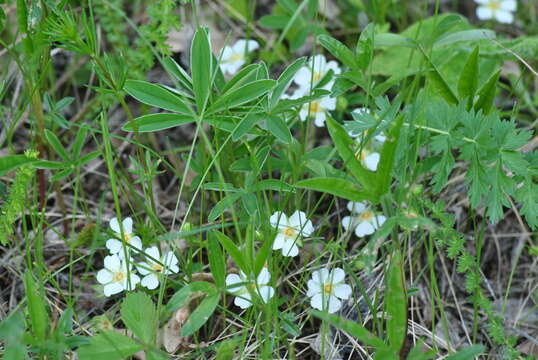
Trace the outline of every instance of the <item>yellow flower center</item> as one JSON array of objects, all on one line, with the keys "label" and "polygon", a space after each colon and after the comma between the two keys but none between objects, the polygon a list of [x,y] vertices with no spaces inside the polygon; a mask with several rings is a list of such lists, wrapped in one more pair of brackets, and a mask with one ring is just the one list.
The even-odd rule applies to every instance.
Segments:
[{"label": "yellow flower center", "polygon": [[232,54],[229,60],[230,63],[235,63],[242,60],[243,59],[243,55],[240,53],[235,53],[233,54]]},{"label": "yellow flower center", "polygon": [[118,272],[114,273],[113,278],[113,282],[120,282],[124,280],[126,276],[126,274],[125,273],[120,271],[121,272]]},{"label": "yellow flower center", "polygon": [[500,9],[501,7],[501,5],[499,1],[491,1],[485,6],[489,7],[492,12],[494,12]]},{"label": "yellow flower center", "polygon": [[367,210],[360,214],[359,218],[366,221],[371,220],[373,217],[373,213],[374,212]]},{"label": "yellow flower center", "polygon": [[280,232],[287,238],[295,238],[297,234],[297,230],[292,227],[286,227]]},{"label": "yellow flower center", "polygon": [[330,282],[329,284],[325,284],[323,288],[323,292],[327,294],[332,294],[333,290],[333,286]]},{"label": "yellow flower center", "polygon": [[317,72],[314,72],[312,78],[314,84],[318,82],[322,77],[322,74]]},{"label": "yellow flower center", "polygon": [[154,263],[152,266],[152,269],[157,272],[161,272],[165,269],[164,268],[162,265]]},{"label": "yellow flower center", "polygon": [[320,112],[320,106],[319,102],[315,101],[309,104],[309,113],[311,114],[315,114],[319,112]]}]

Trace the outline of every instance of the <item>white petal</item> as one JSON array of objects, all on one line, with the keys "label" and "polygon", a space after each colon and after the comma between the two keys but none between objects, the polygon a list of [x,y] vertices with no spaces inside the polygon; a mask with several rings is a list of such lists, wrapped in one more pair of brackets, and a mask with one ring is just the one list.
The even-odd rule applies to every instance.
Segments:
[{"label": "white petal", "polygon": [[364,161],[367,168],[372,171],[376,171],[380,160],[380,154],[376,152],[374,152],[366,157]]},{"label": "white petal", "polygon": [[[231,57],[232,57],[234,52],[230,46],[226,46],[222,49],[221,56],[221,68],[224,63],[227,67],[227,63]],[[224,72],[225,72],[225,70],[221,70]]]},{"label": "white petal", "polygon": [[343,303],[334,296],[330,296],[329,299],[328,310],[327,308],[328,313],[334,313],[338,311],[341,308],[342,304]]},{"label": "white petal", "polygon": [[141,250],[142,248],[142,242],[140,238],[141,237],[135,236],[131,238],[130,237],[129,244],[132,246],[137,249]]},{"label": "white petal", "polygon": [[102,269],[97,273],[96,277],[97,281],[102,284],[106,284],[112,281],[113,277],[111,272],[106,269]]},{"label": "white petal", "polygon": [[167,268],[171,271],[174,269],[178,269],[173,272],[177,272],[179,269],[177,265],[178,264],[178,260],[174,253],[171,251],[169,251],[164,257],[163,261],[162,262],[166,268]]},{"label": "white petal", "polygon": [[326,59],[323,55],[319,54],[312,57],[309,65],[317,72],[321,72],[325,73],[327,71],[324,71],[327,64]]},{"label": "white petal", "polygon": [[110,222],[109,224],[111,229],[115,232],[118,233],[120,233],[120,228],[118,219],[115,216]]},{"label": "white petal", "polygon": [[329,276],[329,280],[332,284],[336,284],[344,281],[345,277],[345,273],[343,269],[339,268],[334,268],[331,272]]},{"label": "white petal", "polygon": [[122,251],[122,242],[116,239],[110,239],[106,241],[106,246],[110,253],[113,254],[120,253],[118,252]]},{"label": "white petal", "polygon": [[272,249],[275,250],[282,249],[285,245],[288,240],[287,239],[282,233],[278,233],[276,236],[272,246]]},{"label": "white petal", "polygon": [[323,297],[322,293],[318,293],[311,297],[310,303],[313,308],[318,310],[323,311]]},{"label": "white petal", "polygon": [[129,277],[129,281],[126,280],[128,279],[125,279],[123,285],[126,290],[131,291],[135,289],[137,284],[140,283],[140,279],[138,275],[134,274],[133,271],[130,271]]},{"label": "white petal", "polygon": [[356,214],[360,214],[365,211],[367,207],[366,204],[365,204],[361,202],[354,202],[350,201],[347,205],[347,209],[351,212]]},{"label": "white petal", "polygon": [[227,288],[228,287],[230,291],[235,292],[241,287],[237,284],[244,283],[244,280],[240,278],[240,276],[236,274],[228,274],[225,280]]},{"label": "white petal", "polygon": [[151,273],[151,267],[150,263],[144,262],[142,262],[138,264],[137,263],[136,267],[142,276],[147,275]]},{"label": "white petal", "polygon": [[513,22],[514,17],[512,13],[508,11],[502,10],[497,10],[494,15],[497,21],[498,21],[501,23],[509,24]]},{"label": "white petal", "polygon": [[236,74],[241,67],[245,62],[243,59],[241,59],[229,64],[228,71],[231,75],[232,75]]},{"label": "white petal", "polygon": [[158,287],[159,283],[159,277],[154,274],[149,274],[142,279],[141,284],[143,286],[151,290],[152,290]]},{"label": "white petal", "polygon": [[244,54],[246,52],[250,52],[255,50],[259,48],[259,46],[258,42],[254,40],[250,40],[240,39],[233,46],[233,51],[240,54]]},{"label": "white petal", "polygon": [[130,235],[131,233],[132,235],[133,225],[133,221],[131,217],[128,217],[124,219],[122,223],[123,224],[123,228],[124,234]]},{"label": "white petal", "polygon": [[484,6],[479,6],[476,10],[476,14],[479,20],[486,20],[491,19],[493,18],[493,14],[492,10],[488,7]]},{"label": "white petal", "polygon": [[375,219],[374,226],[376,229],[382,225],[383,225],[386,220],[386,217],[383,215],[377,215]]},{"label": "white petal", "polygon": [[505,0],[501,2],[500,6],[502,10],[513,12],[516,11],[517,7],[517,3],[516,0]]},{"label": "white petal", "polygon": [[309,220],[307,220],[305,224],[304,223],[301,232],[303,236],[307,237],[311,235],[314,231],[314,228],[312,222]]},{"label": "white petal", "polygon": [[298,255],[299,254],[299,250],[298,246],[294,243],[294,241],[289,240],[287,241],[286,241],[282,249],[282,255],[288,257],[294,257]]},{"label": "white petal", "polygon": [[110,283],[104,286],[104,294],[106,297],[122,292],[124,289],[122,285],[118,283],[114,282],[115,283]]},{"label": "white petal", "polygon": [[324,111],[323,110],[318,112],[315,115],[314,123],[316,127],[324,127],[325,125],[326,115]]},{"label": "white petal", "polygon": [[474,0],[474,2],[478,4],[485,5],[489,4],[492,1],[490,0]]},{"label": "white petal", "polygon": [[169,274],[174,273],[174,274],[179,272],[179,268],[178,265],[173,265],[169,267],[168,268],[165,272],[165,274]]},{"label": "white petal", "polygon": [[311,279],[307,282],[308,291],[307,289],[307,296],[310,297],[322,292],[323,291],[323,287],[318,281]]},{"label": "white petal", "polygon": [[320,284],[328,283],[329,271],[327,268],[323,268],[318,270],[317,270],[312,273],[312,279]]},{"label": "white petal", "polygon": [[250,294],[248,292],[246,293],[241,295],[241,298],[240,296],[236,296],[234,300],[234,304],[243,309],[245,309],[251,306],[252,304],[250,300],[251,298]]},{"label": "white petal", "polygon": [[259,294],[262,299],[264,303],[267,303],[269,299],[271,299],[272,298],[274,294],[274,290],[272,287],[268,286],[264,286],[259,288]]},{"label": "white petal", "polygon": [[307,220],[306,215],[304,212],[296,210],[290,217],[288,221],[289,221],[290,226],[291,226],[297,229],[301,229],[306,223]]},{"label": "white petal", "polygon": [[270,223],[274,228],[286,227],[288,223],[288,220],[286,214],[282,212],[275,212],[270,218]]},{"label": "white petal", "polygon": [[361,237],[366,235],[370,235],[374,233],[375,229],[371,223],[366,221],[362,221],[355,229],[355,233],[357,237]]},{"label": "white petal", "polygon": [[333,61],[328,61],[325,67],[325,72],[327,72],[330,70],[332,70],[335,76],[341,73],[341,71],[339,67],[337,62]]},{"label": "white petal", "polygon": [[333,288],[333,292],[335,296],[341,299],[349,299],[351,295],[352,291],[352,287],[346,284],[336,284]]},{"label": "white petal", "polygon": [[312,79],[312,73],[309,67],[305,66],[298,70],[294,78],[294,82],[301,88],[305,91],[309,91],[311,86],[310,84]]},{"label": "white petal", "polygon": [[268,284],[271,278],[271,276],[267,268],[263,267],[257,277],[256,281],[259,287]]},{"label": "white petal", "polygon": [[353,223],[356,223],[355,218],[353,218],[349,216],[346,216],[342,218],[342,222],[341,223],[344,228],[346,232],[356,224]]},{"label": "white petal", "polygon": [[327,96],[327,97],[322,98],[320,101],[320,107],[326,110],[335,110],[336,108],[336,98],[332,98]]},{"label": "white petal", "polygon": [[299,113],[299,117],[301,121],[306,121],[308,117],[309,113],[308,108],[308,104],[306,104],[306,105],[302,107]]},{"label": "white petal", "polygon": [[104,267],[109,270],[113,272],[116,272],[120,270],[121,266],[121,262],[119,257],[115,255],[109,255],[111,256],[106,256],[104,259]]},{"label": "white petal", "polygon": [[148,262],[155,263],[156,261],[160,261],[160,252],[156,245],[151,247],[144,250],[144,255],[150,256],[148,258]]}]

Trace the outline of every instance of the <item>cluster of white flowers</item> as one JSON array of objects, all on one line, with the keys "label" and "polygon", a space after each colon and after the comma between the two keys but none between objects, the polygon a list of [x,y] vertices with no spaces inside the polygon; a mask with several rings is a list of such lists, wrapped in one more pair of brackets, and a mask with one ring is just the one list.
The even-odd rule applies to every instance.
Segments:
[{"label": "cluster of white flowers", "polygon": [[[149,289],[156,289],[159,285],[159,279],[161,275],[167,275],[178,272],[179,270],[177,257],[170,251],[162,256],[157,246],[153,246],[142,251],[142,242],[140,238],[133,233],[133,221],[129,216],[122,221],[123,233],[117,218],[113,218],[110,222],[110,228],[114,231],[116,238],[109,239],[106,243],[106,247],[110,250],[110,255],[105,257],[104,262],[104,268],[97,273],[97,281],[103,285],[104,295],[108,297],[121,292],[134,290],[138,283]],[[145,259],[135,264],[137,269],[133,267],[133,258],[137,255],[141,256]],[[142,279],[136,274],[136,269],[142,277]]]},{"label": "cluster of white flowers", "polygon": [[516,0],[474,0],[478,5],[476,11],[477,17],[481,20],[487,20],[494,19],[499,22],[508,24],[513,22],[514,18],[513,12],[515,12],[517,8],[517,4]]},{"label": "cluster of white flowers", "polygon": [[342,225],[346,231],[354,230],[357,237],[361,237],[373,234],[376,230],[379,227],[386,221],[386,217],[383,215],[376,215],[365,203],[359,202],[348,202],[347,207],[351,214],[351,216],[345,216],[342,220]]}]

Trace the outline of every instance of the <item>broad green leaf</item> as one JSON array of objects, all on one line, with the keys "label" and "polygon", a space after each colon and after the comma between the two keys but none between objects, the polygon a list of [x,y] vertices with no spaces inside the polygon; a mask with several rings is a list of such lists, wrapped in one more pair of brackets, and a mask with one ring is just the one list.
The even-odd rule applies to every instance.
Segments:
[{"label": "broad green leaf", "polygon": [[269,106],[270,109],[274,108],[279,101],[283,93],[287,90],[293,79],[295,75],[304,65],[306,61],[305,56],[296,60],[282,72],[277,81],[277,84],[272,91]]},{"label": "broad green leaf", "polygon": [[398,34],[390,33],[382,33],[380,34],[376,34],[374,38],[374,48],[385,47],[405,47],[416,48],[416,44],[414,40]]},{"label": "broad green leaf", "polygon": [[44,296],[42,286],[36,284],[30,271],[26,271],[24,277],[24,283],[28,308],[31,324],[33,334],[36,339],[40,341],[44,341],[47,335],[47,331],[49,326],[49,319],[46,302]]},{"label": "broad green leaf", "polygon": [[127,358],[144,349],[143,345],[138,343],[126,336],[112,331],[109,331],[96,335],[90,338],[90,344],[81,346],[78,348],[77,353],[80,360],[121,360]]},{"label": "broad green leaf", "polygon": [[181,336],[189,336],[193,334],[205,324],[209,319],[215,310],[217,306],[220,299],[220,294],[216,294],[210,295],[205,297],[200,304],[191,314],[188,319],[183,326],[181,332]]},{"label": "broad green leaf", "polygon": [[292,192],[294,191],[293,187],[286,183],[277,179],[267,179],[256,182],[256,183],[252,188],[253,191],[263,191],[268,190],[288,192]]},{"label": "broad green leaf", "polygon": [[458,93],[461,99],[469,99],[469,102],[471,105],[478,86],[478,62],[479,48],[477,45],[469,56],[465,65],[460,75],[458,83]]},{"label": "broad green leaf", "polygon": [[223,212],[231,207],[241,196],[242,195],[238,193],[234,193],[232,194],[226,195],[223,199],[216,203],[208,215],[208,219],[210,222],[215,221],[218,217],[222,215]]},{"label": "broad green leaf", "polygon": [[[340,156],[343,161],[345,166],[363,187],[365,192],[373,191],[376,187],[375,180],[375,174],[364,168],[356,157],[353,148],[353,141],[344,129],[335,120],[330,117],[327,117],[326,122],[332,139]],[[372,199],[373,201],[377,201],[377,199]]]},{"label": "broad green leaf", "polygon": [[220,288],[223,288],[225,285],[225,279],[226,265],[224,261],[225,257],[222,250],[218,240],[213,233],[210,233],[208,239],[208,243],[207,247],[209,264],[212,275],[215,280],[215,284]]},{"label": "broad green leaf", "polygon": [[5,319],[0,323],[0,339],[4,345],[3,356],[3,360],[24,360],[28,358],[27,355],[26,344],[24,343],[25,321],[25,317],[23,311],[17,311]]},{"label": "broad green leaf", "polygon": [[233,108],[259,98],[272,89],[277,82],[273,80],[258,80],[236,89],[232,89],[228,92],[221,95],[208,110],[208,113],[213,113],[224,110]]},{"label": "broad green leaf", "polygon": [[304,180],[297,182],[294,186],[298,188],[308,189],[330,194],[336,196],[352,201],[358,202],[366,200],[371,200],[371,195],[367,192],[363,190],[357,185],[345,179],[325,177],[319,177]]},{"label": "broad green leaf", "polygon": [[218,347],[216,353],[215,360],[233,360],[234,358],[235,349],[238,347],[239,343],[239,338],[234,338],[223,341],[221,341],[218,345]]},{"label": "broad green leaf", "polygon": [[288,23],[290,19],[288,16],[282,15],[266,15],[261,18],[260,18],[259,22],[262,27],[265,27],[271,29],[284,29]]},{"label": "broad green leaf", "polygon": [[242,203],[244,208],[250,216],[251,216],[255,215],[258,210],[258,203],[257,199],[255,195],[251,193],[243,193],[241,196]]},{"label": "broad green leaf", "polygon": [[157,113],[142,116],[134,119],[134,123],[130,122],[123,126],[122,130],[124,131],[131,132],[135,131],[135,124],[139,132],[149,132],[158,131],[178,126],[189,123],[194,122],[195,120],[192,115],[188,115],[167,113]]},{"label": "broad green leaf", "polygon": [[472,29],[470,30],[465,30],[448,34],[440,38],[434,43],[434,47],[437,47],[452,44],[458,42],[465,41],[488,40],[495,38],[495,32],[491,30],[481,29]]},{"label": "broad green leaf", "polygon": [[453,91],[437,69],[436,67],[433,67],[431,71],[429,72],[428,77],[433,87],[438,94],[445,99],[446,102],[450,104],[457,104],[458,100]]},{"label": "broad green leaf", "polygon": [[336,39],[328,35],[318,35],[318,40],[323,47],[327,50],[341,62],[352,70],[359,70],[359,67],[352,51],[345,45]]},{"label": "broad green leaf", "polygon": [[255,114],[251,113],[244,117],[239,123],[236,127],[232,134],[232,141],[236,141],[249,132],[255,124],[264,119],[265,116],[261,114]]},{"label": "broad green leaf", "polygon": [[135,80],[127,80],[123,89],[129,94],[141,102],[153,106],[163,109],[180,113],[180,114],[191,115],[193,114],[192,109],[184,103],[182,99],[159,85],[150,83],[145,81]]},{"label": "broad green leaf", "polygon": [[484,352],[485,348],[483,345],[471,345],[459,351],[455,354],[453,354],[447,357],[446,360],[473,360],[479,355]]},{"label": "broad green leaf", "polygon": [[156,329],[158,325],[158,319],[155,307],[149,295],[140,292],[128,293],[121,307],[121,317],[123,322],[133,333],[137,337],[145,344],[151,344],[154,342],[156,334]]},{"label": "broad green leaf", "polygon": [[214,284],[208,282],[200,281],[198,282],[193,282],[185,286],[176,292],[168,302],[165,307],[165,311],[168,313],[175,311],[187,305],[192,295],[198,292],[202,292],[211,295],[218,293]]},{"label": "broad green leaf", "polygon": [[322,320],[327,322],[337,328],[342,330],[346,332],[361,342],[374,347],[378,349],[386,349],[387,347],[382,340],[373,334],[361,325],[358,323],[339,317],[339,316],[320,311],[312,310],[311,313]]},{"label": "broad green leaf", "polygon": [[36,168],[43,169],[62,169],[66,167],[68,163],[59,162],[55,161],[42,160],[38,160],[33,163],[33,164]]},{"label": "broad green leaf", "polygon": [[501,74],[501,70],[498,70],[481,88],[478,93],[478,99],[474,106],[474,110],[477,112],[481,110],[484,114],[488,114],[492,107],[494,101],[497,88],[497,82]]},{"label": "broad green leaf", "polygon": [[190,60],[193,89],[198,109],[198,114],[203,114],[209,97],[210,89],[212,88],[213,62],[208,29],[202,28],[198,28],[194,36],[191,46],[191,55]]},{"label": "broad green leaf", "polygon": [[182,86],[187,89],[192,90],[192,81],[190,77],[187,73],[175,60],[170,57],[165,57],[162,62],[163,66],[168,73],[175,77]]},{"label": "broad green leaf", "polygon": [[260,64],[250,64],[244,67],[234,76],[229,80],[221,90],[222,95],[232,89],[238,88],[244,85],[252,82],[258,80],[257,77],[258,71],[260,67]]},{"label": "broad green leaf", "polygon": [[400,358],[397,352],[390,348],[384,348],[377,350],[374,355],[374,360],[400,360]]},{"label": "broad green leaf", "polygon": [[61,158],[65,161],[69,161],[69,156],[58,138],[54,133],[47,129],[45,129],[45,136],[47,140],[47,141]]},{"label": "broad green leaf", "polygon": [[392,181],[392,170],[394,166],[394,162],[396,157],[396,151],[400,135],[401,128],[405,117],[401,114],[396,121],[395,126],[390,131],[389,135],[383,145],[380,156],[380,163],[376,171],[377,183],[377,190],[378,198],[389,192]]},{"label": "broad green leaf", "polygon": [[407,299],[402,270],[402,263],[400,254],[395,252],[391,261],[387,281],[385,300],[386,310],[388,315],[387,320],[387,329],[389,344],[394,351],[399,352],[407,335]]},{"label": "broad green leaf", "polygon": [[27,156],[23,155],[9,155],[11,156],[1,157],[0,160],[0,176],[1,176],[15,169],[20,166],[32,163],[37,161],[37,159],[28,158]]},{"label": "broad green leaf", "polygon": [[71,150],[72,156],[74,159],[78,158],[81,152],[83,146],[86,139],[88,130],[87,128],[83,126],[84,127],[80,127],[74,140],[73,145]]},{"label": "broad green leaf", "polygon": [[292,140],[292,136],[290,131],[287,125],[284,120],[280,117],[276,115],[267,115],[266,124],[267,129],[279,140],[286,144],[290,144]]},{"label": "broad green leaf", "polygon": [[101,155],[101,152],[99,151],[94,151],[96,152],[92,152],[81,157],[76,163],[79,165],[83,165],[91,161]]},{"label": "broad green leaf", "polygon": [[244,255],[238,247],[234,244],[232,240],[223,233],[219,231],[213,231],[212,233],[214,234],[228,254],[232,257],[233,260],[239,267],[243,272],[248,273],[249,268],[245,259]]}]

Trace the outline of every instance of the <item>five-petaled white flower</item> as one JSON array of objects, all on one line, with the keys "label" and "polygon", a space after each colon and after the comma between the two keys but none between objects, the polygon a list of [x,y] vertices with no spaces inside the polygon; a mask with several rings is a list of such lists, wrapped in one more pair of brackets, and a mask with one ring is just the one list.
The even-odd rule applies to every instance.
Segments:
[{"label": "five-petaled white flower", "polygon": [[[336,61],[327,61],[323,55],[316,55],[311,58],[308,63],[299,70],[294,77],[294,81],[304,92],[308,92],[318,84],[331,69],[333,71],[333,75],[340,74],[341,71]],[[326,87],[330,88],[334,81],[332,78]]]},{"label": "five-petaled white flower", "polygon": [[270,286],[268,286],[271,276],[267,268],[263,267],[255,281],[248,278],[242,270],[239,274],[228,274],[225,280],[229,292],[235,295],[234,304],[243,309],[249,308],[252,304],[251,292],[258,295],[265,303],[274,296],[274,289]]},{"label": "five-petaled white flower", "polygon": [[336,99],[326,96],[319,99],[313,100],[311,102],[303,104],[303,105],[299,113],[299,116],[302,121],[306,121],[308,117],[314,118],[314,122],[317,127],[321,127],[325,126],[326,115],[326,111],[335,110],[336,106]]},{"label": "five-petaled white flower", "polygon": [[301,236],[306,237],[310,236],[315,231],[311,221],[306,219],[306,213],[297,210],[288,218],[284,212],[275,212],[270,218],[270,223],[274,228],[279,229],[273,244],[273,250],[281,249],[283,256],[288,256],[293,257],[298,255],[299,251],[298,243]]},{"label": "five-petaled white flower", "polygon": [[220,67],[223,73],[228,73],[231,75],[236,74],[240,67],[244,65],[246,60],[246,53],[251,52],[259,48],[259,44],[254,40],[247,40],[241,39],[236,42],[233,46],[225,46],[222,51],[220,62]]},{"label": "five-petaled white flower", "polygon": [[386,221],[386,217],[383,215],[375,215],[373,211],[364,203],[360,202],[348,202],[347,207],[352,214],[351,216],[345,216],[342,220],[342,225],[346,231],[346,232],[354,228],[356,236],[360,237],[373,234],[379,226],[380,226]]},{"label": "five-petaled white flower", "polygon": [[485,20],[494,19],[501,23],[512,23],[514,18],[513,12],[516,12],[517,4],[516,0],[473,0],[479,5],[476,11],[477,17],[481,20]]},{"label": "five-petaled white flower", "polygon": [[310,303],[313,308],[323,311],[325,310],[330,313],[334,313],[340,309],[342,305],[342,301],[339,299],[345,300],[350,298],[352,291],[352,287],[344,283],[345,273],[341,268],[335,268],[331,271],[325,268],[313,272],[312,277],[307,284],[308,287],[307,296],[311,298]]},{"label": "five-petaled white flower", "polygon": [[178,259],[171,250],[161,257],[158,247],[156,246],[152,246],[144,251],[144,255],[146,255],[148,261],[137,264],[137,267],[140,273],[143,277],[141,281],[141,285],[149,289],[154,289],[158,287],[161,274],[167,275],[179,272]]},{"label": "five-petaled white flower", "polygon": [[107,297],[121,292],[125,290],[133,290],[140,281],[140,279],[132,269],[132,264],[127,265],[128,262],[116,255],[112,255],[104,257],[104,268],[99,271],[96,276],[98,282],[104,285],[104,295]]},{"label": "five-petaled white flower", "polygon": [[361,148],[356,154],[357,159],[368,169],[372,171],[376,171],[380,160],[380,155],[378,152],[374,152],[369,150],[365,148]]},{"label": "five-petaled white flower", "polygon": [[[122,259],[123,255],[123,247],[122,242],[118,239],[122,239],[120,226],[117,218],[113,218],[110,222],[110,228],[116,233],[117,239],[110,239],[106,242],[106,246],[109,250],[111,254],[118,254]],[[128,217],[123,220],[122,224],[123,228],[123,240],[132,246],[137,249],[142,249],[142,244],[141,239],[133,234],[133,222],[132,218]],[[128,246],[127,250],[130,250]]]}]

